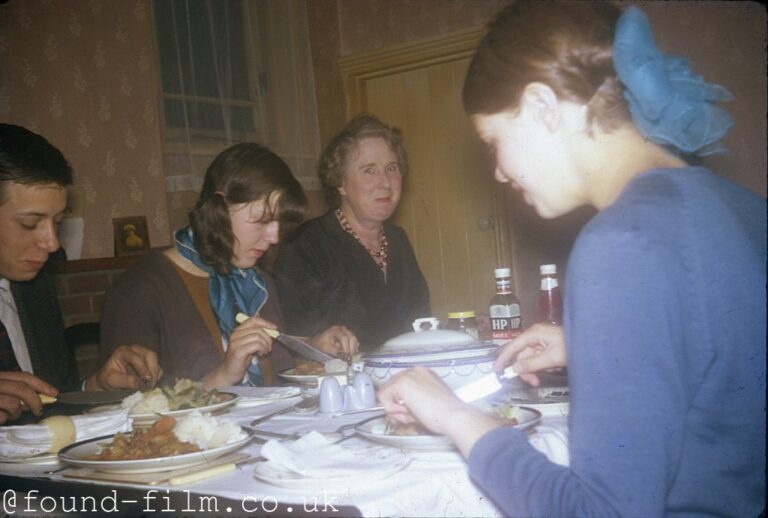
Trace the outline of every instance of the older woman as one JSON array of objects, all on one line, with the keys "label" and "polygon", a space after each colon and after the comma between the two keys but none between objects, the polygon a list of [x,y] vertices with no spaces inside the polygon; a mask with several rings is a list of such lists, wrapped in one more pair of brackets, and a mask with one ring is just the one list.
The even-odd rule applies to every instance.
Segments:
[{"label": "older woman", "polygon": [[766,200],[702,167],[690,167],[684,156],[712,152],[731,122],[714,102],[731,97],[722,87],[705,83],[684,60],[666,56],[655,46],[647,20],[640,10],[630,6],[623,13],[611,2],[514,2],[495,19],[473,58],[464,84],[463,101],[478,134],[496,154],[496,179],[520,190],[542,218],[554,218],[585,204],[600,211],[580,233],[569,259],[563,327],[534,326],[504,348],[495,366],[503,369],[521,351],[515,370],[568,365],[571,397],[569,466],[554,465],[530,445],[524,432],[499,426],[492,418],[458,400],[434,374],[422,368],[395,377],[378,395],[394,420],[419,421],[435,432],[451,437],[468,458],[471,477],[511,516],[758,516],[765,508]]},{"label": "older woman", "polygon": [[428,289],[404,230],[388,223],[400,200],[403,177],[408,171],[407,155],[398,130],[369,115],[360,115],[351,120],[330,142],[321,155],[319,173],[331,211],[302,225],[296,238],[282,245],[276,266],[276,278],[288,331],[297,334],[312,334],[333,324],[343,324],[357,336],[363,349],[379,345],[393,336],[408,331],[413,320],[430,314]]},{"label": "older woman", "polygon": [[[206,388],[240,383],[258,385],[272,382],[272,370],[290,367],[293,362],[288,352],[270,338],[264,330],[282,327],[280,308],[269,275],[256,266],[287,227],[300,221],[305,213],[306,199],[300,185],[292,175],[287,165],[275,154],[258,144],[237,144],[218,155],[207,170],[199,200],[189,215],[190,225],[175,232],[175,246],[162,252],[152,252],[123,274],[107,293],[102,316],[100,355],[106,357],[113,348],[122,343],[140,344],[157,352],[167,381],[177,377],[201,379]],[[344,326],[332,326],[309,339],[317,348],[334,355],[350,355],[357,351],[357,339]],[[235,319],[239,312],[251,317],[239,325]]]}]

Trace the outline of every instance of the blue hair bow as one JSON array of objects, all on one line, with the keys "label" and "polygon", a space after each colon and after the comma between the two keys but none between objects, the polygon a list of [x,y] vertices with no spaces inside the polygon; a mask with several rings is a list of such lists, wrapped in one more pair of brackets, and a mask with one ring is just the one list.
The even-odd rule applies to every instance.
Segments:
[{"label": "blue hair bow", "polygon": [[628,101],[635,125],[652,142],[662,145],[670,145],[687,154],[707,155],[725,150],[717,143],[733,125],[731,117],[723,110],[712,104],[717,101],[732,100],[733,96],[727,89],[719,85],[706,83],[702,77],[693,73],[687,60],[680,57],[666,56],[655,46],[648,19],[639,8],[632,6],[625,10],[618,21],[613,50],[613,62],[619,78],[625,88],[624,98]]}]

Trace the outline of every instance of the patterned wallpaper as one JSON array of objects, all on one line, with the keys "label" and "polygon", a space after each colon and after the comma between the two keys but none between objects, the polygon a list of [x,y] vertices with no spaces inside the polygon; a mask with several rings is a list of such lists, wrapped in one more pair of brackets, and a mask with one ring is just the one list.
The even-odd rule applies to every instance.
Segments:
[{"label": "patterned wallpaper", "polygon": [[75,187],[72,193],[73,217],[83,217],[85,226],[82,258],[113,256],[112,218],[144,215],[147,219],[152,247],[169,244],[169,233],[157,98],[157,78],[154,57],[150,0],[11,0],[0,6],[0,120],[25,126],[43,135],[63,152],[75,170]]}]

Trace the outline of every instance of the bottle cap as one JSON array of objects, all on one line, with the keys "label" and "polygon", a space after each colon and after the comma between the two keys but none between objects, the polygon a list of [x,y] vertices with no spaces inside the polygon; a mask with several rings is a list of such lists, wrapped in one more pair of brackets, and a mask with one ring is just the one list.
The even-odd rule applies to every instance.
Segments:
[{"label": "bottle cap", "polygon": [[555,274],[557,273],[557,269],[555,264],[548,264],[544,265],[540,265],[540,274],[543,275],[548,275]]},{"label": "bottle cap", "polygon": [[450,312],[448,313],[448,317],[449,319],[458,318],[473,318],[476,316],[475,311],[463,311],[461,312]]},{"label": "bottle cap", "polygon": [[499,268],[494,270],[494,275],[496,278],[503,277],[510,277],[511,273],[511,272],[510,268]]}]

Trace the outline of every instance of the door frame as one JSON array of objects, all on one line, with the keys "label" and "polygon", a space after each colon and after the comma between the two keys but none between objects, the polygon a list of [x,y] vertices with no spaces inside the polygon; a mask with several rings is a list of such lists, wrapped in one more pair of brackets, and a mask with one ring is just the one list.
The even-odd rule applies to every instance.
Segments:
[{"label": "door frame", "polygon": [[[338,61],[345,90],[347,119],[364,110],[367,105],[366,82],[376,78],[464,59],[471,58],[485,32],[484,27],[474,27],[419,40],[395,45],[369,52],[342,57]],[[507,198],[502,189],[493,189],[494,238],[496,245],[496,265],[510,265],[514,272],[510,250],[511,230],[507,216]]]}]

